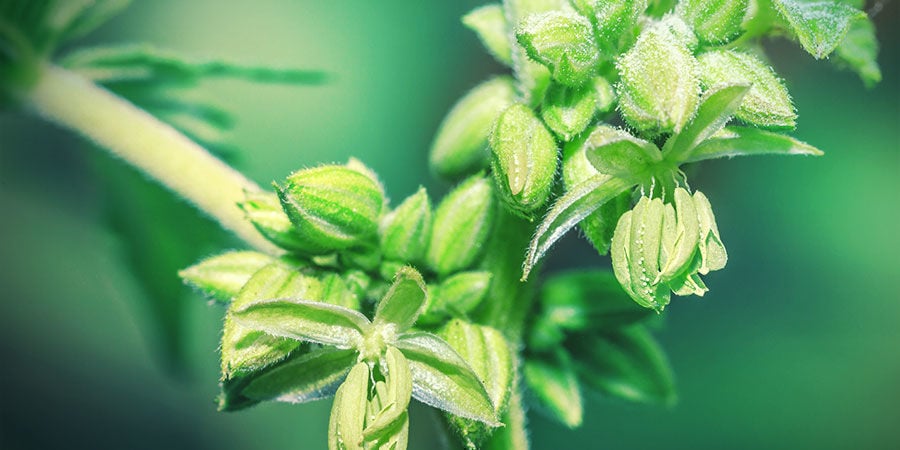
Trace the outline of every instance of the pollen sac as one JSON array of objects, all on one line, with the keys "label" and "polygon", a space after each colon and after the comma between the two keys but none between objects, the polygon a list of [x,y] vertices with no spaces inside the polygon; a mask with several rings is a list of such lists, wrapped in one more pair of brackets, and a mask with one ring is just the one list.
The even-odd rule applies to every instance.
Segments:
[{"label": "pollen sac", "polygon": [[707,44],[722,44],[730,41],[742,33],[742,23],[746,14],[748,4],[748,0],[687,0],[679,3],[678,13],[692,28],[701,41]]},{"label": "pollen sac", "polygon": [[558,84],[553,84],[548,90],[542,105],[541,116],[547,126],[563,141],[570,141],[575,136],[583,131],[589,124],[597,111],[598,93],[593,84],[589,84],[576,88]]},{"label": "pollen sac", "polygon": [[277,190],[283,209],[293,224],[305,250],[311,253],[327,253],[352,247],[368,241],[375,236],[384,201],[383,188],[370,173],[346,166],[328,165],[298,171],[289,176],[285,186]]},{"label": "pollen sac", "polygon": [[661,248],[660,265],[660,276],[662,280],[668,281],[681,274],[688,269],[698,249],[699,233],[699,221],[693,198],[685,189],[679,187],[674,190],[674,207],[670,204],[666,204],[666,214],[664,218],[663,240]]},{"label": "pollen sac", "polygon": [[487,143],[490,132],[500,113],[512,104],[516,95],[512,80],[508,77],[497,77],[482,83],[467,94],[453,107],[441,124],[431,148],[430,165],[437,174],[445,178],[453,179],[471,174],[487,167],[489,159]]},{"label": "pollen sac", "polygon": [[459,185],[444,198],[435,211],[432,233],[426,256],[426,264],[441,277],[467,268],[474,264],[480,255],[493,224],[496,213],[494,197],[490,181],[481,174],[471,177]]},{"label": "pollen sac", "polygon": [[673,31],[669,24],[663,22],[649,26],[639,37],[634,46],[619,59],[617,66],[621,79],[617,87],[620,111],[627,122],[636,129],[652,134],[671,132],[677,133],[694,115],[698,106],[700,91],[697,63],[683,37]]},{"label": "pollen sac", "polygon": [[[578,226],[601,256],[608,252],[615,228],[620,216],[630,208],[630,192],[625,192],[607,202],[594,212],[581,221]],[[592,146],[590,135],[586,134],[565,145],[563,153],[562,176],[565,189],[570,190],[579,184],[600,173],[589,161],[586,156],[586,150]]]},{"label": "pollen sac", "polygon": [[546,66],[550,71],[554,80],[565,85],[576,87],[586,83],[592,78],[600,56],[596,44],[590,22],[578,14],[556,11],[552,11],[540,14],[534,14],[527,17],[520,23],[516,31],[517,40],[525,49],[530,58]]},{"label": "pollen sac", "polygon": [[393,211],[385,215],[381,223],[381,247],[384,258],[404,262],[418,262],[424,257],[431,236],[432,218],[432,206],[425,188],[420,188],[416,193],[405,200]]},{"label": "pollen sac", "polygon": [[498,120],[490,139],[493,175],[504,202],[514,213],[531,220],[535,211],[546,203],[556,174],[558,154],[557,146],[554,138],[530,108],[521,104],[515,104],[502,113]]},{"label": "pollen sac", "polygon": [[751,86],[734,116],[739,119],[755,126],[778,129],[794,129],[797,115],[787,90],[770,67],[751,54],[725,50],[706,52],[698,57],[701,83],[707,90],[730,84],[747,84]]},{"label": "pollen sac", "polygon": [[719,270],[725,267],[727,260],[727,253],[720,236],[712,209],[708,199],[703,193],[696,191],[693,197],[695,206],[698,214],[699,226],[699,250],[701,257],[701,262],[698,272],[704,275],[711,271]]},{"label": "pollen sac", "polygon": [[604,55],[611,58],[618,55],[620,51],[630,46],[633,41],[635,27],[641,15],[647,7],[647,0],[624,0],[620,1],[598,0],[570,0],[573,7],[582,15],[590,20],[594,30],[598,45]]}]

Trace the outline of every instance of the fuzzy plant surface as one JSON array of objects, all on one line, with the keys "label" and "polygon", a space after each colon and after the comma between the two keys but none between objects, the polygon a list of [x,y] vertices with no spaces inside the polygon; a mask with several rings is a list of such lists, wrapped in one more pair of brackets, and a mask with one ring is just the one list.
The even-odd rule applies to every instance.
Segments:
[{"label": "fuzzy plant surface", "polygon": [[[643,403],[671,404],[676,398],[672,372],[649,327],[676,296],[703,296],[709,289],[702,277],[725,267],[728,257],[709,198],[690,184],[683,166],[717,158],[768,154],[820,156],[823,152],[790,136],[798,117],[785,84],[768,62],[761,40],[774,36],[796,41],[809,54],[855,71],[867,85],[880,81],[873,25],[857,1],[747,0],[630,1],[580,0],[511,0],[481,6],[461,18],[494,57],[511,71],[482,82],[459,100],[437,130],[430,153],[430,170],[456,186],[435,202],[424,188],[392,205],[378,176],[358,159],[301,169],[263,189],[207,151],[223,151],[217,136],[232,123],[227,111],[179,95],[180,90],[216,76],[259,82],[318,84],[326,79],[320,72],[245,66],[224,61],[196,61],[150,47],[86,48],[57,57],[57,48],[91,31],[128,4],[122,1],[0,0],[0,99],[3,107],[19,107],[81,134],[141,170],[242,238],[250,248],[221,252],[180,271],[180,277],[225,310],[221,344],[220,410],[233,412],[265,402],[302,403],[333,398],[327,441],[330,449],[406,449],[412,398],[441,411],[441,427],[459,448],[527,449],[526,403],[573,428],[583,423],[583,390]],[[610,255],[612,271],[589,268],[540,276],[541,260],[555,242],[577,227],[599,255]]]}]

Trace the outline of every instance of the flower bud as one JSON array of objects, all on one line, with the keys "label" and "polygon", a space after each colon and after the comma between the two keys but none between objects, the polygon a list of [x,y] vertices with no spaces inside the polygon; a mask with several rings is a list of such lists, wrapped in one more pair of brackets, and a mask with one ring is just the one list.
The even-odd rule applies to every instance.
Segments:
[{"label": "flower bud", "polygon": [[438,206],[435,212],[432,233],[428,250],[426,254],[426,264],[441,276],[465,269],[472,265],[480,255],[493,223],[496,212],[494,197],[489,180],[481,175],[475,175],[463,182],[447,195]]},{"label": "flower bud", "polygon": [[750,88],[735,114],[738,119],[756,126],[777,129],[794,128],[797,115],[787,90],[770,67],[751,54],[725,50],[707,52],[699,56],[700,78],[704,87],[709,90],[725,85],[742,84],[749,84]]},{"label": "flower bud", "polygon": [[604,55],[610,58],[616,56],[633,42],[633,30],[641,15],[647,8],[647,0],[622,0],[618,1],[600,0],[571,0],[572,6],[581,14],[589,19],[593,25],[598,45]]},{"label": "flower bud", "polygon": [[449,314],[456,317],[465,316],[482,302],[488,291],[492,274],[486,271],[472,271],[470,272],[460,272],[449,277],[437,286],[429,287],[428,292],[429,297],[426,311],[420,319],[420,323],[437,323]]},{"label": "flower bud", "polygon": [[593,82],[581,87],[575,88],[553,83],[548,90],[541,108],[541,116],[547,126],[563,141],[570,141],[587,127],[597,111],[597,91]]},{"label": "flower bud", "polygon": [[328,165],[297,171],[288,177],[286,187],[277,189],[283,208],[294,225],[306,251],[317,253],[326,253],[351,247],[367,240],[375,234],[385,198],[379,183],[368,174],[345,166]]},{"label": "flower bud", "polygon": [[599,54],[590,22],[577,14],[558,11],[551,11],[546,13],[529,15],[517,26],[516,33],[517,40],[524,48],[530,58],[546,66],[550,71],[554,80],[565,85],[576,87],[585,84],[593,75],[599,60]]},{"label": "flower bud", "polygon": [[597,112],[606,113],[612,110],[617,100],[615,91],[612,85],[603,77],[594,77],[594,86]]},{"label": "flower bud", "polygon": [[489,52],[493,56],[500,62],[508,66],[512,66],[512,50],[510,45],[508,25],[503,8],[500,4],[488,4],[476,8],[461,18],[463,24],[474,31]]},{"label": "flower bud", "polygon": [[679,132],[695,113],[699,102],[700,86],[697,71],[697,63],[683,39],[678,37],[665,23],[658,23],[645,29],[633,47],[619,59],[617,65],[621,79],[617,89],[619,96],[619,106],[623,116],[630,125],[642,131],[650,133]]},{"label": "flower bud", "polygon": [[516,95],[512,80],[507,77],[497,77],[482,83],[460,99],[447,115],[440,126],[431,148],[430,165],[438,175],[450,179],[461,177],[470,174],[487,167],[488,161],[487,141],[491,130],[500,113],[513,103]]},{"label": "flower bud", "polygon": [[493,175],[504,202],[513,212],[528,219],[532,219],[532,213],[546,203],[556,174],[558,153],[556,143],[549,131],[527,106],[520,104],[515,104],[502,113],[498,120],[490,139],[492,158]]},{"label": "flower bud", "polygon": [[432,207],[425,188],[420,188],[416,193],[405,200],[393,211],[385,215],[381,223],[381,249],[385,258],[397,261],[408,262],[417,262],[423,258],[430,239],[432,223]]},{"label": "flower bud", "polygon": [[302,237],[300,236],[279,202],[278,196],[268,192],[246,192],[246,200],[237,204],[244,212],[246,217],[265,238],[279,247],[288,250],[303,250],[308,247]]},{"label": "flower bud", "polygon": [[721,44],[730,41],[742,33],[742,23],[746,14],[748,0],[687,0],[679,3],[677,11],[680,16],[693,28],[695,33],[705,44]]}]

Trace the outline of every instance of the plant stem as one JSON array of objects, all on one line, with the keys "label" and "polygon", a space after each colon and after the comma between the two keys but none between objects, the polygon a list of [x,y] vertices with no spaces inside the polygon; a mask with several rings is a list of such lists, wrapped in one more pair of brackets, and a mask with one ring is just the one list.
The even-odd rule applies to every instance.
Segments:
[{"label": "plant stem", "polygon": [[[262,236],[245,217],[237,203],[245,198],[245,192],[259,192],[260,187],[179,132],[136,106],[82,77],[57,66],[45,65],[39,79],[24,95],[23,100],[44,118],[81,134],[156,180],[167,188],[183,197],[254,248],[274,255],[280,251]],[[147,220],[152,220],[152,212],[148,211]]]}]

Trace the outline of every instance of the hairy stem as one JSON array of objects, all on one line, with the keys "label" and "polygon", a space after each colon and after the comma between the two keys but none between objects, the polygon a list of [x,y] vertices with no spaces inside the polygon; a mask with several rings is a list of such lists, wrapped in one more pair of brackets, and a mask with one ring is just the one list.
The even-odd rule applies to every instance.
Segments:
[{"label": "hairy stem", "polygon": [[45,65],[37,82],[22,99],[44,118],[81,134],[156,180],[167,188],[183,197],[254,248],[269,253],[279,253],[278,249],[259,234],[236,204],[245,198],[245,192],[261,191],[259,186],[209,153],[203,148],[176,130],[120,97],[73,73],[54,65]]}]

